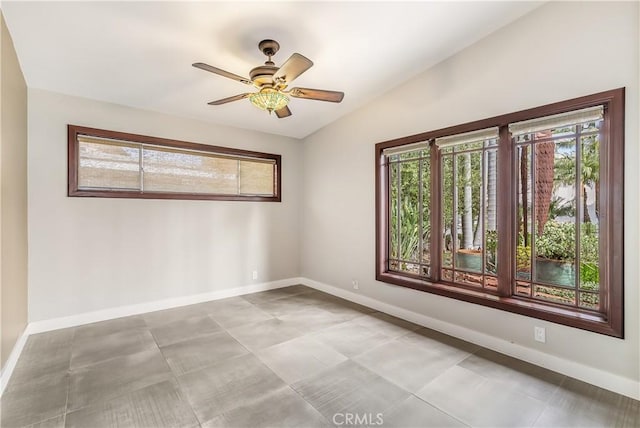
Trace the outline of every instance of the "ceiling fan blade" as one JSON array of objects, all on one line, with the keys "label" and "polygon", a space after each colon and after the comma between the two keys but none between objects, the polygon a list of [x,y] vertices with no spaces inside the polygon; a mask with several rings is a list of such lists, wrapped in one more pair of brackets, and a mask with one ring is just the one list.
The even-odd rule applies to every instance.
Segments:
[{"label": "ceiling fan blade", "polygon": [[248,93],[243,93],[245,94],[242,94],[214,101],[209,102],[208,104],[211,105],[220,105],[239,100],[249,97],[252,94]]},{"label": "ceiling fan blade", "polygon": [[273,76],[274,81],[282,80],[288,84],[290,83],[299,76],[311,67],[313,66],[313,62],[299,53],[294,53],[278,70]]},{"label": "ceiling fan blade", "polygon": [[221,69],[209,65],[204,63],[195,63],[191,65],[200,69],[232,79],[240,82],[246,84],[253,84],[249,79]]},{"label": "ceiling fan blade", "polygon": [[306,88],[293,88],[288,92],[292,97],[308,99],[324,101],[339,103],[343,100],[344,94],[343,92],[323,90],[314,89]]},{"label": "ceiling fan blade", "polygon": [[292,113],[288,107],[289,106],[287,106],[275,111],[275,112],[278,118],[284,118],[292,115]]}]

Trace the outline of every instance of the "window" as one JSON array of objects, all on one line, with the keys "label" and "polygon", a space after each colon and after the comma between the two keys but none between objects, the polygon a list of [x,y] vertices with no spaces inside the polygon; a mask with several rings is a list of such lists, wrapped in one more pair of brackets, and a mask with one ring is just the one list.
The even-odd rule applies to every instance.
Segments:
[{"label": "window", "polygon": [[68,125],[68,196],[175,199],[243,200],[260,201],[280,201],[280,155],[274,155],[157,138]]},{"label": "window", "polygon": [[623,222],[624,88],[470,123],[376,144],[376,278],[382,281],[442,295],[617,337],[623,337]]}]

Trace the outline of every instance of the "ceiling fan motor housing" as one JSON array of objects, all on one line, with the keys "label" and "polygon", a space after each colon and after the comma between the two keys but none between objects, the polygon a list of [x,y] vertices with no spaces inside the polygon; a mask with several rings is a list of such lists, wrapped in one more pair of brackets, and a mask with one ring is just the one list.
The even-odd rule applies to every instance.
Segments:
[{"label": "ceiling fan motor housing", "polygon": [[272,78],[275,73],[279,68],[275,66],[271,65],[264,65],[253,68],[250,72],[250,77],[252,81],[256,86],[260,88],[266,86],[273,86],[274,83]]}]

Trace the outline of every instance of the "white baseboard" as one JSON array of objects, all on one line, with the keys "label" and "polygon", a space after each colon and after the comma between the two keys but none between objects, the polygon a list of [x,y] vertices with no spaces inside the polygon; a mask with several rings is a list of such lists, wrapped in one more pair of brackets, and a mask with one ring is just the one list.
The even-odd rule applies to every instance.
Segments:
[{"label": "white baseboard", "polygon": [[365,296],[337,287],[306,278],[301,278],[300,283],[316,289],[342,298],[377,310],[434,330],[459,338],[478,345],[519,359],[583,381],[597,386],[635,399],[640,401],[640,382],[556,356],[548,354],[483,333],[443,321]]},{"label": "white baseboard", "polygon": [[28,331],[28,324],[27,326],[21,335],[16,342],[4,366],[0,371],[0,398],[4,391],[15,368],[20,355],[26,343],[27,339],[29,335]]},{"label": "white baseboard", "polygon": [[302,278],[290,278],[286,279],[249,285],[199,294],[172,298],[137,304],[111,308],[52,319],[32,322],[28,324],[23,333],[16,343],[5,365],[0,374],[0,396],[1,396],[9,380],[29,335],[39,333],[123,317],[183,306],[232,297],[294,285],[301,284]]}]

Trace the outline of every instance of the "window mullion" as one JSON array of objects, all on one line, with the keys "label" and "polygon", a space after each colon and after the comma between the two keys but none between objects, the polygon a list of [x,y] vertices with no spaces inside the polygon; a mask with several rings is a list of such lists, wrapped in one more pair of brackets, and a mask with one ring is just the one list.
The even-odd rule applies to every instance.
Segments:
[{"label": "window mullion", "polygon": [[515,258],[514,250],[515,246],[514,223],[513,213],[515,212],[514,184],[514,143],[512,142],[508,126],[500,126],[499,131],[499,142],[497,152],[497,190],[496,194],[497,214],[497,268],[498,282],[497,293],[502,296],[510,296],[512,292],[513,267]]},{"label": "window mullion", "polygon": [[431,199],[430,224],[431,222],[430,245],[430,262],[431,280],[435,282],[440,281],[442,251],[441,247],[442,239],[442,230],[441,175],[440,154],[434,140],[430,140],[430,176],[431,180],[430,185]]},{"label": "window mullion", "polygon": [[399,260],[403,258],[401,252],[401,225],[402,221],[401,216],[401,181],[402,163],[398,162],[397,165],[397,174],[396,172],[397,180],[397,240],[397,257]]},{"label": "window mullion", "polygon": [[419,275],[422,275],[423,261],[423,254],[424,256],[423,248],[424,242],[423,229],[424,231],[423,206],[423,159],[421,155],[418,158],[418,217],[418,262]]},{"label": "window mullion", "polygon": [[139,145],[139,182],[140,192],[144,192],[144,150],[143,145]]},{"label": "window mullion", "polygon": [[584,217],[584,207],[582,206],[584,186],[582,182],[582,158],[581,125],[577,123],[575,136],[576,140],[576,160],[575,195],[576,213],[574,230],[575,238],[575,260],[574,264],[575,274],[574,278],[575,294],[575,306],[579,308],[581,299],[580,290],[580,253],[581,243],[580,245],[582,224]]}]

